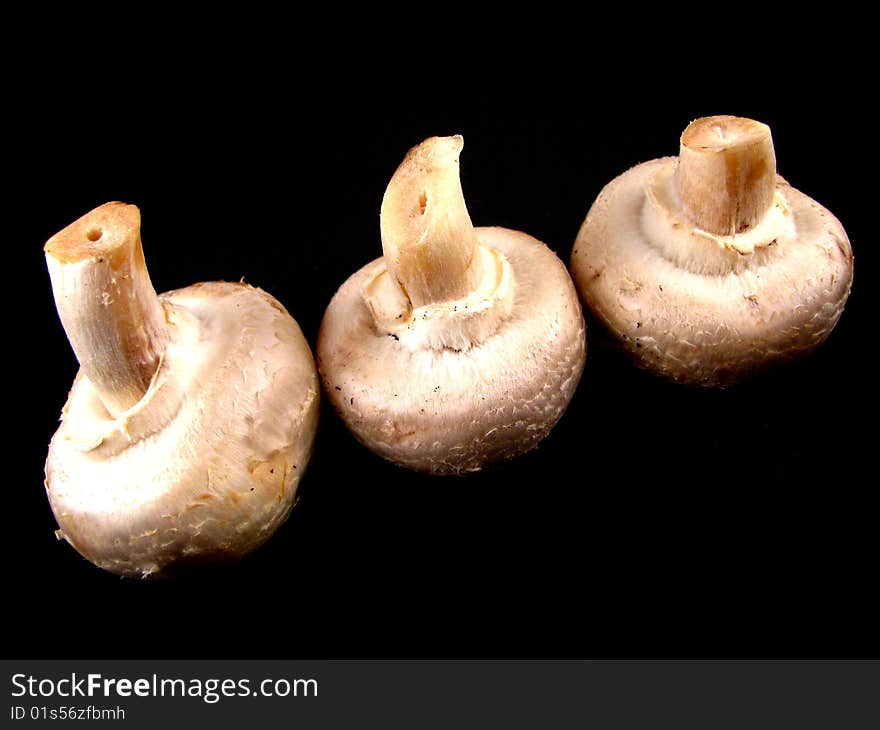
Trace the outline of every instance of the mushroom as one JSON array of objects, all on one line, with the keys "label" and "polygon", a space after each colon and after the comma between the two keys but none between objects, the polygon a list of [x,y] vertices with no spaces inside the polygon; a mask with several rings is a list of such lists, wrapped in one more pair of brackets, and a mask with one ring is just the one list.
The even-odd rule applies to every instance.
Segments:
[{"label": "mushroom", "polygon": [[499,227],[474,227],[466,207],[459,177],[459,155],[464,143],[461,136],[432,137],[410,150],[388,184],[381,206],[380,221],[383,256],[360,269],[338,289],[327,309],[318,336],[317,359],[326,392],[344,422],[365,446],[392,462],[422,472],[453,474],[477,470],[489,463],[512,458],[537,446],[561,417],[578,384],[585,360],[585,328],[576,292],[564,265],[547,246],[526,234]]},{"label": "mushroom", "polygon": [[287,518],[311,451],[319,410],[319,383],[311,352],[296,322],[276,300],[262,290],[242,283],[208,282],[156,296],[146,269],[140,235],[139,208],[113,201],[95,209],[50,238],[44,249],[59,315],[80,367],[48,452],[45,486],[59,529],[57,534],[99,567],[128,577],[164,574],[179,566],[239,557],[262,544]]},{"label": "mushroom", "polygon": [[692,121],[681,136],[679,157],[658,159],[635,166],[608,184],[593,204],[579,232],[571,258],[573,276],[583,302],[641,366],[679,382],[708,386],[728,386],[759,370],[809,352],[825,340],[840,317],[852,283],[853,257],[848,237],[839,221],[826,209],[778,177],[770,128],[758,121],[730,116],[713,116]]}]

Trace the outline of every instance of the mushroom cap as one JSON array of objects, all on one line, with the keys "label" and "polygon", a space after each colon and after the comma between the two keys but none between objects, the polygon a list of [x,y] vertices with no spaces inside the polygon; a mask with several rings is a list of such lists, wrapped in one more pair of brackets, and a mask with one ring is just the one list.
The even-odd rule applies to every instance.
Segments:
[{"label": "mushroom cap", "polygon": [[243,284],[208,282],[160,295],[171,336],[161,363],[142,401],[115,419],[108,414],[90,381],[80,370],[62,414],[62,422],[51,442],[46,467],[46,490],[62,536],[85,557],[106,570],[126,576],[148,576],[163,573],[175,565],[236,558],[258,547],[285,521],[293,505],[299,481],[310,456],[319,413],[319,384],[311,352],[296,322],[276,300],[262,290]]},{"label": "mushroom cap", "polygon": [[[511,267],[515,284],[511,313],[481,342],[465,349],[432,346],[427,341],[378,331],[363,291],[386,266],[382,257],[361,268],[341,286],[329,304],[322,323],[317,344],[318,367],[331,403],[360,442],[386,459],[415,470],[439,474],[452,474],[477,470],[489,463],[511,458],[536,447],[561,417],[579,382],[585,359],[585,328],[577,295],[565,266],[547,246],[526,234],[498,227],[475,228],[479,242],[502,253]],[[421,321],[417,318],[410,326],[417,331]]]},{"label": "mushroom cap", "polygon": [[[805,354],[823,342],[838,321],[850,290],[853,274],[853,252],[843,226],[829,211],[776,175],[776,207],[768,216],[776,234],[764,245],[754,245],[763,232],[760,226],[745,236],[727,238],[723,247],[713,238],[687,229],[687,225],[674,219],[659,221],[652,206],[652,181],[675,164],[676,158],[662,158],[637,165],[607,184],[592,206],[578,234],[571,258],[572,275],[585,306],[605,325],[640,366],[682,383],[724,387],[768,366]],[[699,246],[700,256],[691,254]]]}]

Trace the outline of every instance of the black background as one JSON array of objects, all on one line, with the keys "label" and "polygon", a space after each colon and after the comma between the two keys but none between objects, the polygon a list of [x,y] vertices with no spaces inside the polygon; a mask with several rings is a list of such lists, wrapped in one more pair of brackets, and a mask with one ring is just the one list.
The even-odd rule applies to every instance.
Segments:
[{"label": "black background", "polygon": [[[868,143],[861,140],[869,109],[832,71],[797,73],[767,57],[761,74],[728,65],[698,81],[688,69],[641,58],[632,70],[605,59],[567,58],[564,67],[521,44],[515,66],[492,54],[453,70],[419,66],[418,57],[454,52],[454,38],[415,48],[410,37],[367,70],[358,51],[344,54],[342,67],[327,65],[328,56],[295,57],[275,39],[240,50],[228,36],[207,54],[181,54],[181,63],[166,63],[164,40],[132,49],[124,39],[93,49],[86,70],[60,53],[46,71],[14,82],[13,132],[8,139],[7,251],[13,250],[16,282],[9,323],[20,346],[9,344],[6,368],[15,373],[6,455],[14,470],[6,485],[5,652],[18,657],[294,658],[381,657],[877,656],[873,594],[880,529],[865,445],[873,425],[871,371],[875,227]],[[94,567],[53,536],[55,525],[42,484],[44,455],[77,367],[55,313],[41,248],[49,236],[103,201],[122,200],[141,207],[145,254],[159,292],[206,280],[243,278],[275,295],[296,318],[313,347],[325,305],[346,276],[381,253],[378,212],[385,185],[407,149],[428,135],[463,133],[462,182],[473,222],[520,229],[546,242],[565,262],[589,205],[607,181],[639,161],[676,153],[680,131],[695,117],[718,113],[752,116],[772,126],[780,174],[833,211],[848,230],[856,256],[856,284],[839,326],[813,358],[728,391],[695,391],[669,385],[631,367],[589,321],[586,373],[567,413],[541,448],[519,460],[462,478],[431,478],[387,464],[358,445],[325,404],[315,450],[290,520],[265,547],[235,566],[165,583],[119,579]],[[147,60],[135,70],[121,61],[139,55]]]}]

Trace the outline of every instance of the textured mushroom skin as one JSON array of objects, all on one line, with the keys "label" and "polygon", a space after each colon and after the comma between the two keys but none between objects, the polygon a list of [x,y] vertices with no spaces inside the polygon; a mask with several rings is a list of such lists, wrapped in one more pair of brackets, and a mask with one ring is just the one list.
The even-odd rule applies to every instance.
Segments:
[{"label": "textured mushroom skin", "polygon": [[781,235],[766,248],[731,256],[740,257],[726,274],[688,270],[664,255],[663,247],[645,239],[644,222],[645,191],[649,181],[662,166],[674,163],[675,158],[664,158],[637,165],[608,184],[593,204],[578,234],[571,258],[572,276],[586,306],[616,337],[638,365],[682,383],[709,386],[728,386],[759,370],[812,351],[826,339],[840,317],[853,280],[853,257],[850,243],[840,222],[827,210],[777,176],[777,189],[787,201],[799,238]]},{"label": "textured mushroom skin", "polygon": [[424,473],[451,474],[478,470],[485,464],[517,456],[536,447],[561,417],[579,382],[585,359],[585,330],[579,301],[565,266],[544,244],[525,234],[497,227],[475,228],[480,242],[503,253],[512,268],[516,286],[511,314],[487,340],[466,350],[409,347],[394,335],[378,331],[361,292],[385,264],[381,257],[362,268],[343,284],[330,302],[320,330],[317,351],[318,366],[330,399],[342,419],[360,441],[386,459]]},{"label": "textured mushroom skin", "polygon": [[[62,423],[51,441],[46,468],[46,490],[62,536],[85,557],[106,570],[126,576],[156,576],[181,563],[221,560],[241,556],[262,544],[289,515],[301,477],[310,455],[319,412],[319,383],[309,347],[297,324],[277,301],[264,291],[246,285],[212,281],[161,295],[172,337],[159,369],[141,403],[115,420],[108,415],[87,378],[79,373],[62,413]],[[193,342],[203,343],[194,353],[189,347]]]}]

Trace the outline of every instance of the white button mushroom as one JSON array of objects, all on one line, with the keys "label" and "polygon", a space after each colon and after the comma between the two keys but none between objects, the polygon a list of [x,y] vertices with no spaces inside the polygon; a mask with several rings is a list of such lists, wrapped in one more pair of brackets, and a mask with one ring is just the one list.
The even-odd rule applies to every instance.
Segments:
[{"label": "white button mushroom", "polygon": [[638,165],[609,183],[592,206],[578,234],[571,258],[572,274],[585,305],[603,322],[641,366],[680,382],[711,386],[729,385],[759,369],[811,351],[825,340],[840,316],[849,293],[853,274],[853,258],[849,240],[839,221],[831,213],[778,176],[770,129],[760,122],[728,115],[697,119],[682,133],[679,157],[658,159]]},{"label": "white button mushroom", "polygon": [[297,324],[277,301],[261,290],[244,284],[206,282],[157,296],[147,274],[140,237],[140,213],[135,206],[109,202],[87,214],[48,240],[45,252],[58,312],[81,367],[63,411],[61,424],[51,442],[46,467],[46,490],[63,538],[94,564],[115,573],[141,577],[164,572],[177,565],[238,557],[262,544],[289,515],[302,473],[310,456],[319,410],[319,383],[311,352]]},{"label": "white button mushroom", "polygon": [[429,138],[409,152],[387,186],[381,208],[380,223],[384,256],[361,268],[340,287],[327,308],[318,338],[317,360],[327,393],[342,419],[363,444],[388,460],[419,471],[446,474],[477,470],[486,464],[515,456],[536,447],[560,418],[578,385],[585,361],[585,329],[578,298],[565,266],[544,244],[522,233],[498,227],[474,228],[465,205],[458,172],[462,136]]}]

